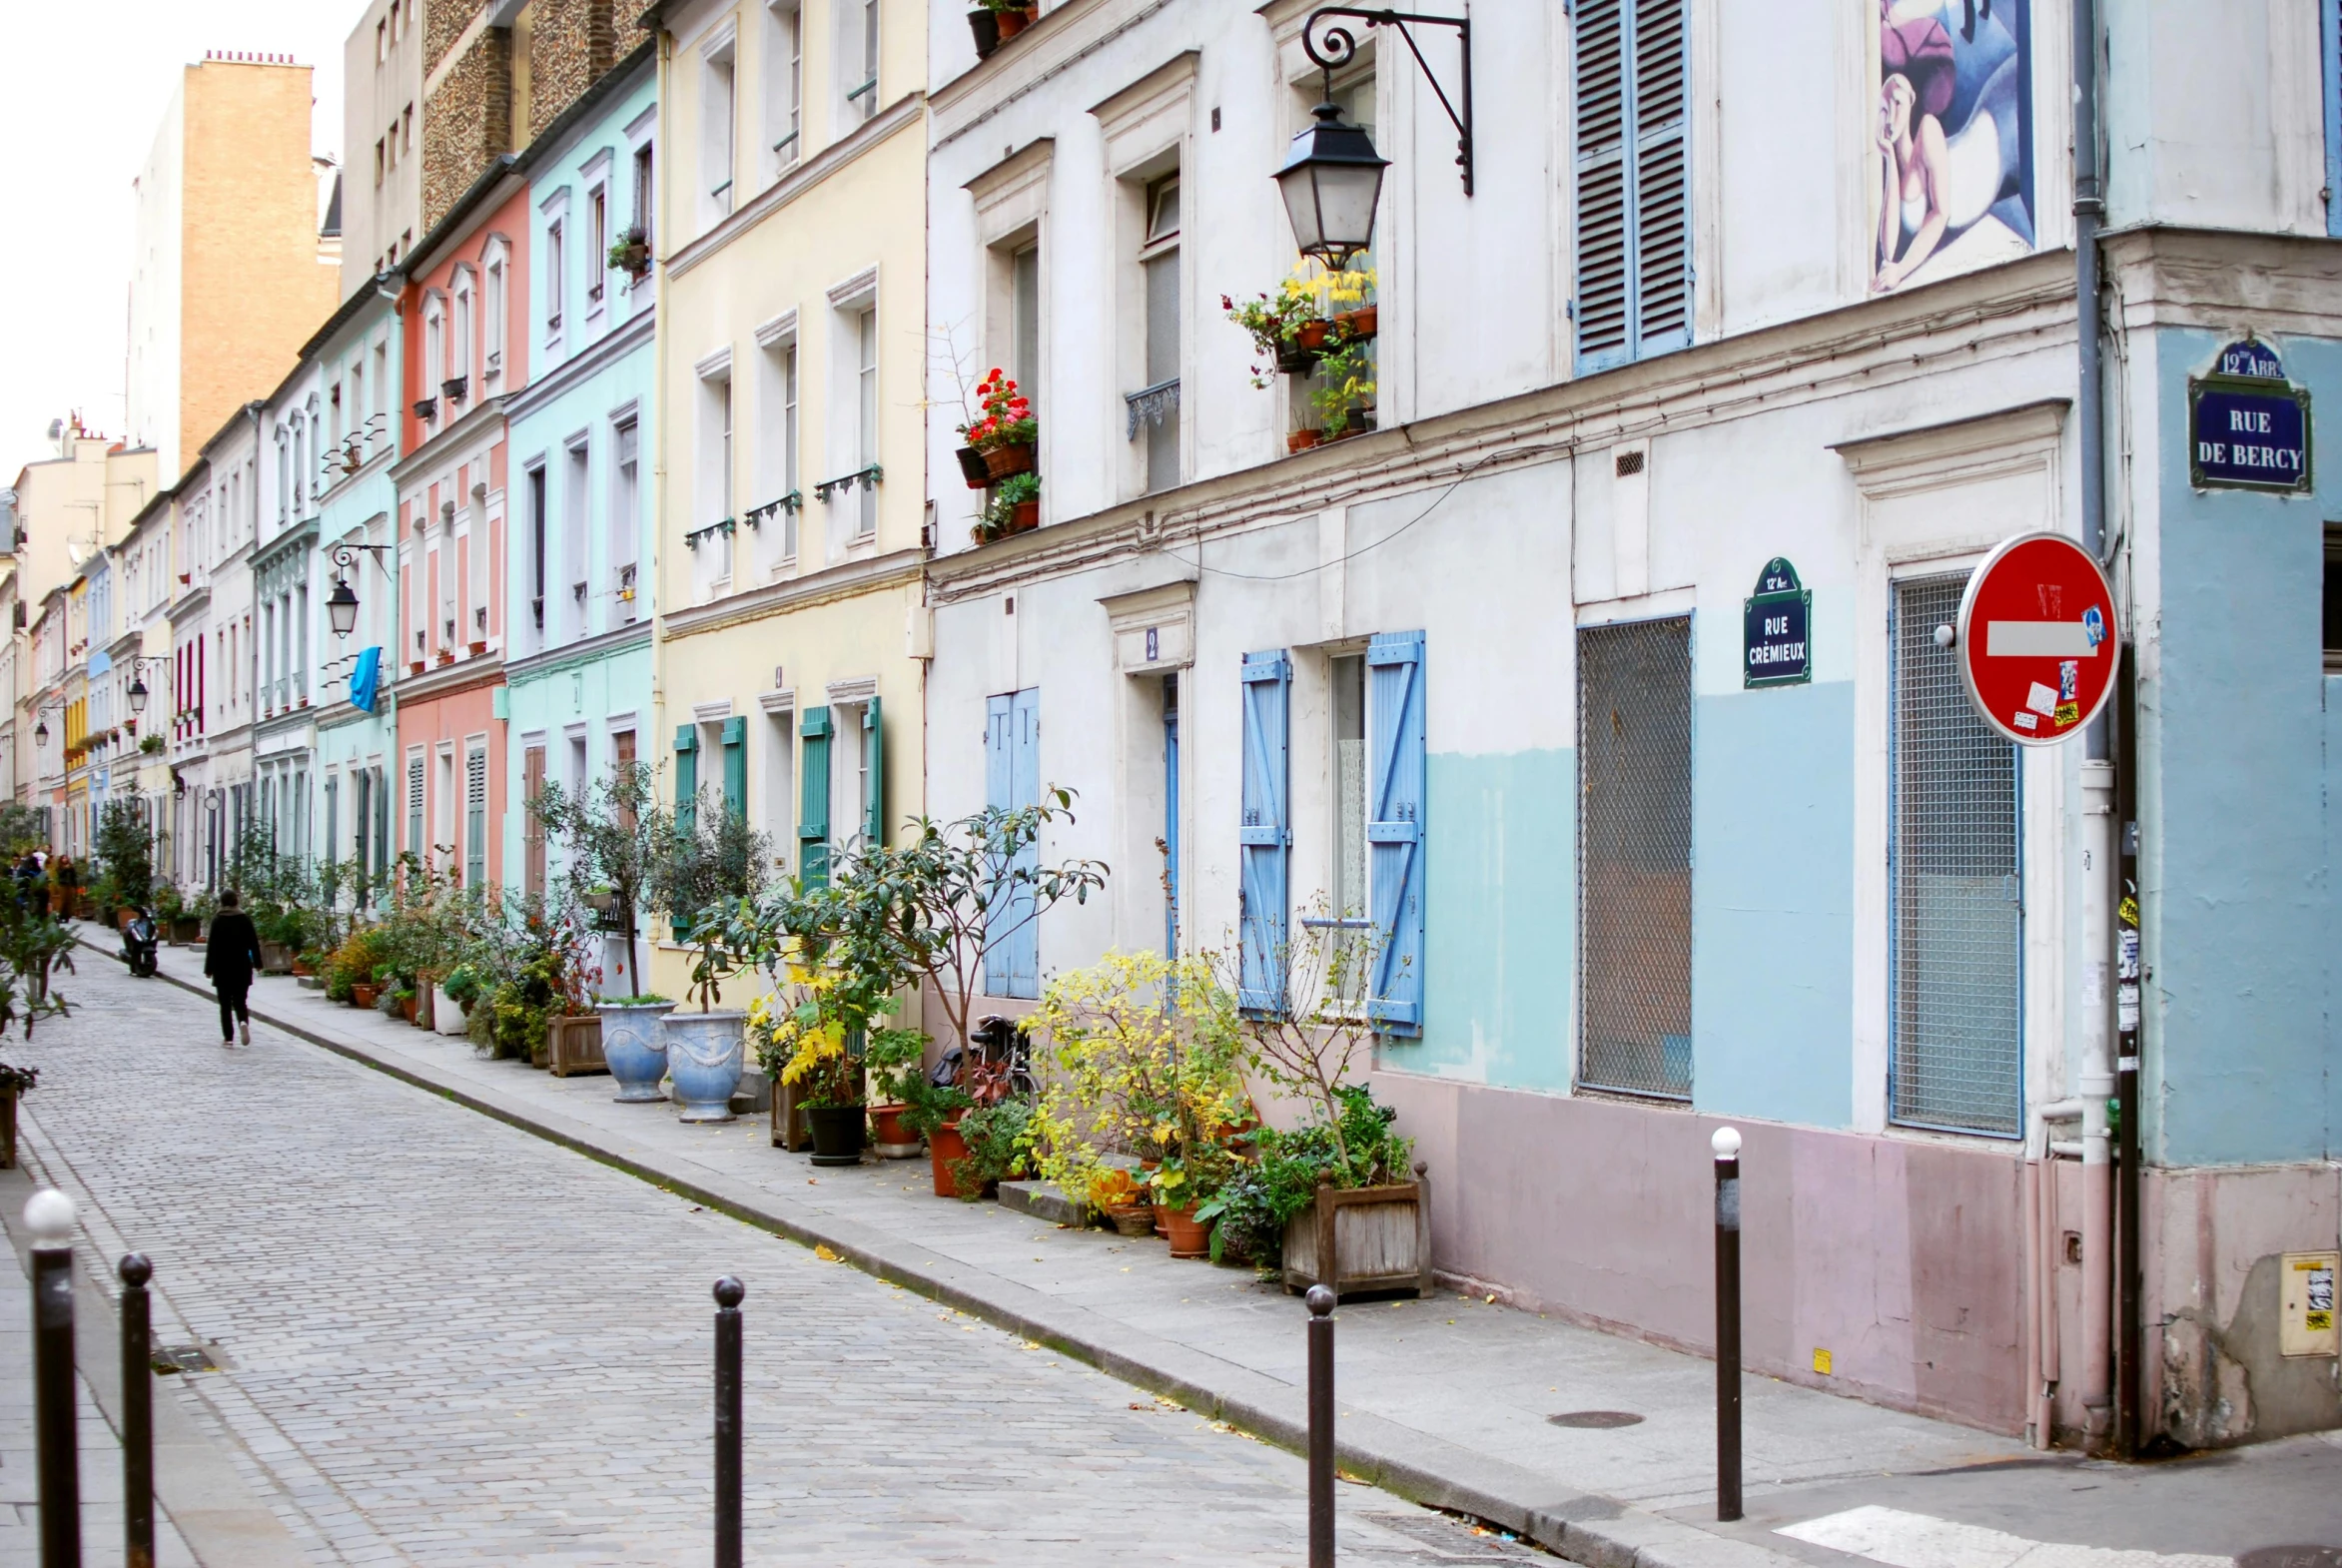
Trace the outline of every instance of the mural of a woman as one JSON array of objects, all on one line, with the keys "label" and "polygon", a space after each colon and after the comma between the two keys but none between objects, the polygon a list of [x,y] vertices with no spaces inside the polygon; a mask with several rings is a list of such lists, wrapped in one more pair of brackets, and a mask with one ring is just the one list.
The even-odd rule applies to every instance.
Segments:
[{"label": "mural of a woman", "polygon": [[2026,0],[1881,0],[1879,92],[1874,138],[1880,157],[1880,215],[1873,292],[1891,292],[1927,268],[1930,279],[2029,253],[2034,243],[2030,157],[2030,94]]}]

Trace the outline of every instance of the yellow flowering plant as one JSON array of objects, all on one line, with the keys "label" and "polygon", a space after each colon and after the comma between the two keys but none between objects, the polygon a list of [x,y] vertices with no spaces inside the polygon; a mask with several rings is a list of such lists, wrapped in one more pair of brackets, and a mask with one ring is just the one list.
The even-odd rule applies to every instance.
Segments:
[{"label": "yellow flowering plant", "polygon": [[1233,1167],[1229,1138],[1255,1121],[1240,1068],[1241,1031],[1233,998],[1200,959],[1168,960],[1156,953],[1109,951],[1096,966],[1053,978],[1027,1028],[1049,1045],[1057,1072],[1050,1075],[1036,1114],[1040,1173],[1070,1193],[1094,1193],[1108,1176],[1108,1155],[1134,1157],[1157,1167],[1149,1179],[1161,1201],[1179,1207],[1209,1194]]},{"label": "yellow flowering plant", "polygon": [[893,1044],[899,1035],[922,1041],[918,1031],[874,1030],[875,1021],[897,1009],[896,998],[871,994],[871,987],[840,968],[808,962],[802,940],[792,936],[784,940],[779,957],[780,986],[750,1005],[746,1030],[766,1074],[799,1089],[807,1107],[863,1105],[864,1042]]}]

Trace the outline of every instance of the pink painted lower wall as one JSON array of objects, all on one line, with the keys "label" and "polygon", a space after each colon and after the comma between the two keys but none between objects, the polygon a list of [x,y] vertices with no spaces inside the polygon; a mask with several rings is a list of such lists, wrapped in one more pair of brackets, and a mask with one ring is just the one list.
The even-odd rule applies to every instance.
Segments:
[{"label": "pink painted lower wall", "polygon": [[[2004,1433],[2025,1426],[2025,1230],[2021,1151],[1735,1121],[1744,1136],[1744,1352],[1751,1370]],[[1713,1161],[1708,1139],[1721,1122],[1683,1110],[1500,1090],[1377,1072],[1372,1087],[1416,1140],[1432,1183],[1434,1252],[1440,1270],[1501,1287],[1516,1303],[1701,1352],[1713,1349]],[[1817,1373],[1815,1350],[1830,1351],[1831,1373]]]}]

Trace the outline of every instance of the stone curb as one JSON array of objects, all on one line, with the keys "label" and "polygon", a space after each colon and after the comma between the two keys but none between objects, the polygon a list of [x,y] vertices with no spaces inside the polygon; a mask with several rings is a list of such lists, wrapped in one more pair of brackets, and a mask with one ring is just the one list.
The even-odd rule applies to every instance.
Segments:
[{"label": "stone curb", "polygon": [[[807,1247],[823,1246],[862,1271],[1020,1336],[1295,1453],[1306,1453],[1305,1390],[1010,1281],[921,1257],[925,1250],[886,1230],[828,1216],[815,1225],[779,1210],[770,1192],[712,1175],[684,1176],[662,1166],[659,1156],[581,1124],[485,1099],[471,1088],[379,1053],[355,1039],[337,1039],[265,1010],[255,1001],[253,1020]],[[1801,1560],[1603,1496],[1562,1492],[1535,1473],[1381,1417],[1343,1408],[1336,1456],[1341,1472],[1419,1504],[1467,1514],[1518,1534],[1589,1568],[1804,1568]],[[161,969],[158,977],[206,999],[212,992]]]}]

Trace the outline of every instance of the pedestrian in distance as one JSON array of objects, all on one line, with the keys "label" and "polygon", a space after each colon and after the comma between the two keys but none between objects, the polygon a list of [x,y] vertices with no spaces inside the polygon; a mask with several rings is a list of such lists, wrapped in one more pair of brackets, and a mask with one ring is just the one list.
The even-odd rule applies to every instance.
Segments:
[{"label": "pedestrian in distance", "polygon": [[252,981],[261,961],[256,928],[250,917],[241,910],[239,893],[232,888],[221,894],[219,911],[211,920],[204,971],[212,980],[218,998],[224,1047],[237,1045],[240,1031],[242,1044],[250,1046],[251,1034],[247,1000]]}]

